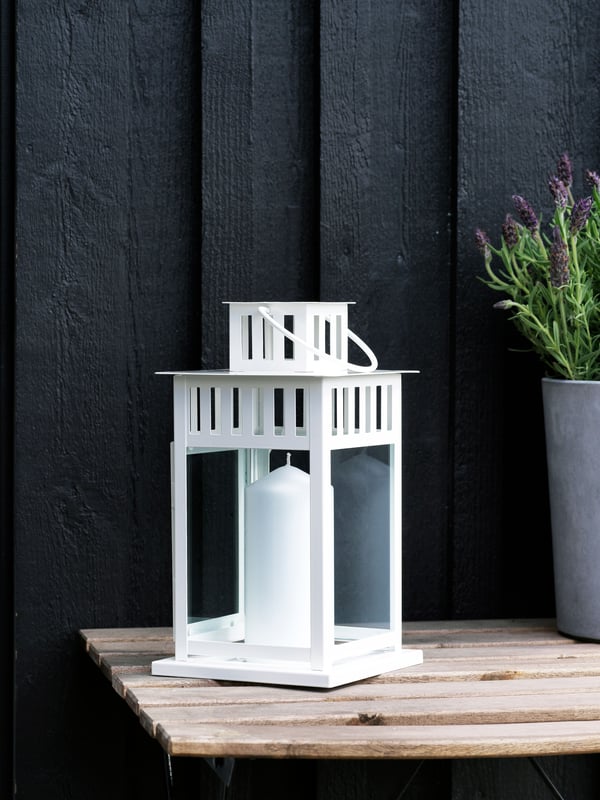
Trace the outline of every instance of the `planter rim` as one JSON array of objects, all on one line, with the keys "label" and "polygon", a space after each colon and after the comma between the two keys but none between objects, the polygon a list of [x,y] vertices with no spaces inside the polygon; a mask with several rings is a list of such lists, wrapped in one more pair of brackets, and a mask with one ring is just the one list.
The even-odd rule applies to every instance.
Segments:
[{"label": "planter rim", "polygon": [[565,384],[590,385],[600,385],[600,380],[586,380],[564,379],[547,377],[543,377],[542,382]]}]

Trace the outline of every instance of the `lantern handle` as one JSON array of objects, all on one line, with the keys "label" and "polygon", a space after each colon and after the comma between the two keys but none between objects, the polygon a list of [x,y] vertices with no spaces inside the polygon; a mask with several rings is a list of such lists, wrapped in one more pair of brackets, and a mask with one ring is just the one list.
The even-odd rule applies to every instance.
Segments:
[{"label": "lantern handle", "polygon": [[365,342],[352,331],[347,328],[347,338],[360,348],[370,361],[370,365],[358,365],[342,361],[334,356],[312,345],[290,331],[274,319],[267,306],[258,306],[258,311],[265,320],[273,327],[284,335],[285,337],[317,355],[321,359],[338,364],[340,366],[350,371],[365,373],[370,373],[377,369],[378,361],[375,355]]}]

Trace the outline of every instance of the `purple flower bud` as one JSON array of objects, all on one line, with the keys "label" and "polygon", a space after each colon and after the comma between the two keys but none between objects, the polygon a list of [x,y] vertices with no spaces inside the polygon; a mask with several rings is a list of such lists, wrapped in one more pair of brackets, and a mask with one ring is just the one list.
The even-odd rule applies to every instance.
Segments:
[{"label": "purple flower bud", "polygon": [[553,243],[550,248],[549,256],[550,262],[550,279],[551,285],[555,288],[560,288],[568,284],[570,279],[568,250],[565,242],[563,240],[559,227],[554,227],[553,232]]},{"label": "purple flower bud", "polygon": [[592,198],[590,197],[578,199],[573,207],[571,214],[570,233],[575,234],[582,230],[588,219],[592,205]]},{"label": "purple flower bud", "polygon": [[505,218],[505,221],[502,227],[503,238],[507,247],[512,250],[517,245],[519,236],[519,226],[511,215],[507,214]]},{"label": "purple flower bud", "polygon": [[585,181],[591,188],[595,188],[600,191],[600,176],[597,172],[590,170],[585,170]]},{"label": "purple flower bud", "polygon": [[508,310],[512,307],[512,303],[509,299],[508,301],[507,299],[496,302],[493,306],[494,309],[504,310]]},{"label": "purple flower bud", "polygon": [[566,152],[560,156],[557,165],[557,175],[567,189],[572,185],[573,176],[571,160]]},{"label": "purple flower bud", "polygon": [[566,207],[568,200],[568,190],[564,183],[556,176],[552,176],[549,178],[548,187],[554,199],[556,206],[564,209]]},{"label": "purple flower bud", "polygon": [[513,195],[512,199],[516,210],[524,226],[529,229],[532,233],[536,233],[539,227],[539,223],[536,215],[531,205],[521,196],[517,195]]},{"label": "purple flower bud", "polygon": [[490,240],[487,234],[479,228],[475,230],[475,239],[476,245],[480,252],[487,258],[491,255],[489,247],[490,243]]}]

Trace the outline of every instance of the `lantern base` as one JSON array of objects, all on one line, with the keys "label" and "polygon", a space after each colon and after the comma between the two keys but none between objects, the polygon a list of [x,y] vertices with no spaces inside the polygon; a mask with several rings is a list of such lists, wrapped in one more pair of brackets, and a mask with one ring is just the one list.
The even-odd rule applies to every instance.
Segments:
[{"label": "lantern base", "polygon": [[184,660],[168,658],[152,662],[152,674],[160,676],[195,678],[310,687],[317,688],[331,688],[388,672],[423,663],[423,655],[421,650],[409,649],[398,649],[371,653],[336,663],[327,670],[314,670],[304,662],[226,659],[204,656],[191,656]]}]

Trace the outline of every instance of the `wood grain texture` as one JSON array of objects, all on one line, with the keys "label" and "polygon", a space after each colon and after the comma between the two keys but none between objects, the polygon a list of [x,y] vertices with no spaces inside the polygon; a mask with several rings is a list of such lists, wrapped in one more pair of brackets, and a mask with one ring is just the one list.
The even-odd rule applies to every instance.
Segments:
[{"label": "wood grain texture", "polygon": [[169,725],[167,731],[160,725],[157,731],[158,742],[172,755],[198,756],[222,756],[225,752],[240,757],[339,759],[370,758],[376,759],[469,758],[544,756],[550,754],[597,754],[600,747],[600,732],[597,721],[564,723],[532,723],[492,725],[432,725],[401,728],[370,727],[367,733],[366,728],[346,727],[335,728],[335,740],[330,732],[316,726],[300,733],[297,726],[270,725],[268,730],[256,726],[228,725],[226,737],[216,726],[204,725],[194,726],[187,723]]},{"label": "wood grain texture", "polygon": [[[596,5],[586,2],[573,4],[560,0],[528,4],[527,11],[536,25],[514,24],[522,17],[523,7],[513,0],[493,7],[468,0],[459,4],[458,165],[457,182],[456,398],[454,467],[453,608],[456,615],[471,616],[475,607],[481,615],[552,614],[551,550],[540,385],[541,369],[533,355],[510,351],[524,346],[501,313],[491,308],[496,299],[475,278],[482,273],[482,258],[473,245],[473,229],[482,226],[497,243],[504,215],[512,210],[511,195],[524,194],[548,220],[551,210],[545,182],[561,152],[568,151],[574,163],[576,192],[583,192],[582,169],[600,162],[599,142],[595,131],[600,111],[594,76],[599,66],[597,48],[588,48],[589,37],[599,30],[600,12]],[[548,789],[530,767],[516,763],[512,768],[493,760],[453,764],[452,800],[484,796],[507,800],[519,795],[541,800],[549,796]],[[589,777],[592,762],[579,759],[551,760],[551,772],[566,797],[594,797]]]},{"label": "wood grain texture", "polygon": [[491,306],[498,299],[476,279],[483,273],[483,260],[474,245],[473,229],[483,227],[497,244],[505,214],[512,211],[512,194],[523,194],[548,221],[551,214],[551,200],[546,178],[554,172],[558,156],[566,150],[574,161],[576,193],[583,192],[583,169],[600,161],[600,151],[594,126],[600,115],[600,103],[593,89],[598,61],[597,51],[586,46],[591,30],[598,30],[600,11],[588,2],[575,5],[564,0],[528,4],[527,14],[536,19],[535,26],[515,24],[523,9],[515,0],[491,8],[471,0],[460,3],[459,38],[457,228],[455,475],[454,608],[456,615],[491,615],[552,613],[551,555],[540,383],[542,371],[533,355],[509,351],[523,346],[505,317]]},{"label": "wood grain texture", "polygon": [[[195,286],[188,265],[197,248],[194,228],[195,114],[193,3],[68,2],[17,4],[16,222],[17,258],[16,270],[15,583],[17,727],[17,779],[22,797],[47,796],[50,785],[55,797],[79,796],[91,773],[102,775],[87,796],[128,796],[126,728],[108,710],[106,721],[119,731],[111,747],[101,744],[96,752],[103,769],[96,767],[81,703],[82,676],[77,658],[76,629],[109,624],[161,624],[170,621],[169,465],[170,385],[154,375],[155,370],[192,361],[196,313],[189,302]],[[39,719],[44,737],[30,727],[33,718]]]},{"label": "wood grain texture", "polygon": [[[395,727],[438,725],[454,726],[541,722],[563,723],[566,717],[572,721],[597,721],[600,716],[600,691],[542,694],[538,696],[522,695],[517,706],[513,696],[456,697],[436,698],[392,698],[344,701],[329,703],[316,700],[293,704],[285,703],[216,704],[199,707],[195,706],[153,705],[147,710],[142,708],[140,715],[141,724],[148,733],[155,735],[159,726],[168,731],[173,726],[187,726],[189,739],[193,739],[195,729],[217,724],[221,727],[253,725],[291,725],[307,730],[319,726],[327,727],[372,725]],[[328,733],[332,740],[338,735],[329,729]]]},{"label": "wood grain texture", "polygon": [[314,134],[315,97],[313,89],[315,61],[314,40],[314,2],[265,0],[240,4],[231,0],[202,2],[202,284],[201,299],[203,311],[202,365],[209,368],[227,367],[227,331],[224,301],[316,299],[315,209],[316,185]]},{"label": "wood grain texture", "polygon": [[[598,690],[598,676],[582,676],[578,675],[541,681],[537,678],[488,681],[408,681],[401,683],[376,682],[372,683],[363,682],[328,690],[326,695],[318,698],[321,704],[335,704],[339,701],[354,702],[413,700],[469,697],[482,699],[504,697],[514,698],[518,695],[569,694],[584,694]],[[127,688],[126,699],[137,713],[143,708],[174,706],[178,708],[196,706],[269,704],[285,702],[288,706],[295,703],[302,704],[315,701],[315,691],[271,686],[230,685],[224,686],[215,681],[201,682],[195,679],[184,684],[169,683],[154,676],[129,674],[127,678]],[[171,690],[185,686],[185,693]]]},{"label": "wood grain texture", "polygon": [[[524,759],[513,759],[510,763],[502,759],[491,758],[477,761],[466,760],[453,762],[453,800],[470,800],[474,797],[484,796],[507,800],[525,796],[541,800],[546,800],[553,796],[551,790],[537,772],[532,763]],[[556,788],[564,798],[593,798],[597,793],[600,771],[597,757],[564,756],[540,758],[536,759]]]},{"label": "wood grain texture", "polygon": [[[477,279],[482,263],[470,240],[477,224],[494,236],[516,190],[546,209],[545,177],[563,148],[573,156],[580,191],[582,167],[600,168],[598,76],[600,9],[592,0],[489,4],[432,0],[247,0],[146,0],[1,3],[2,64],[13,66],[6,38],[16,32],[15,89],[15,193],[8,184],[4,154],[2,192],[14,199],[15,237],[2,217],[1,313],[15,309],[15,383],[1,396],[15,407],[14,449],[3,435],[10,487],[3,486],[2,513],[15,501],[14,564],[0,551],[8,583],[15,567],[15,596],[7,615],[16,620],[17,776],[22,797],[163,797],[162,750],[140,727],[130,709],[170,706],[163,692],[191,690],[195,682],[148,676],[149,662],[170,649],[168,634],[130,644],[109,630],[80,654],[76,629],[170,623],[168,456],[171,421],[170,384],[154,370],[225,366],[225,299],[355,299],[351,324],[373,347],[383,366],[420,368],[405,390],[404,615],[416,618],[554,614],[537,362],[507,349],[518,342]],[[558,683],[578,695],[594,689],[598,665],[589,644],[570,657],[542,621],[521,645],[512,625],[487,621],[476,627],[454,622],[406,629],[406,644],[425,642],[427,665],[411,678],[404,672],[366,682],[359,702],[439,696],[528,697],[532,682],[552,696]],[[400,796],[410,765],[359,760],[308,764],[243,761],[232,797],[264,796],[271,780],[294,783],[294,794],[332,798]],[[546,787],[524,765],[480,759],[422,769],[406,797],[545,797]],[[572,797],[596,797],[597,759],[551,759],[552,774]],[[190,787],[221,796],[207,769],[200,781],[190,774]],[[240,747],[260,747],[251,725],[240,737]],[[16,244],[16,265],[5,270],[4,254]],[[12,123],[2,108],[2,148]],[[13,347],[2,327],[3,360]],[[0,102],[12,103],[4,82]]]},{"label": "wood grain texture", "polygon": [[[452,178],[451,81],[453,13],[450,5],[436,1],[398,3],[393,0],[356,3],[322,0],[320,16],[321,170],[321,299],[344,299],[358,303],[351,311],[351,326],[375,350],[383,367],[417,369],[422,372],[404,383],[404,420],[405,485],[404,496],[404,600],[407,619],[448,616],[447,511],[447,472],[449,364],[448,313],[451,283],[450,187]],[[428,503],[426,497],[435,496],[440,502]]]},{"label": "wood grain texture", "polygon": [[[551,549],[540,391],[541,367],[531,355],[509,351],[522,346],[507,321],[491,308],[495,299],[477,281],[483,262],[473,243],[473,228],[483,227],[496,242],[505,213],[512,211],[511,195],[524,194],[547,219],[551,212],[545,183],[561,152],[568,150],[575,164],[577,192],[582,190],[582,168],[599,160],[598,139],[581,115],[597,120],[600,109],[595,93],[592,63],[597,67],[597,53],[584,47],[588,35],[598,35],[599,10],[586,2],[575,6],[561,0],[528,4],[525,15],[536,20],[536,25],[515,25],[515,19],[523,19],[523,7],[512,1],[491,9],[470,0],[460,4],[459,27],[456,326],[454,507],[453,608],[456,615],[470,616],[475,607],[490,615],[552,613]],[[508,771],[500,761],[456,763],[453,767],[453,800],[477,796],[546,798],[549,790],[534,771],[518,764]],[[584,762],[569,760],[560,789],[572,782],[573,796],[594,797],[589,784],[577,783],[585,772]]]},{"label": "wood grain texture", "polygon": [[[125,631],[86,631],[82,633],[89,655],[139,718],[144,730],[173,755],[333,759],[363,759],[468,758],[587,753],[600,752],[600,646],[576,642],[551,632],[548,625],[514,620],[505,628],[478,622],[457,625],[429,624],[427,633],[421,632],[425,663],[328,691],[199,680],[174,681],[150,675],[150,665],[157,642],[172,645],[164,631],[133,632],[129,642]],[[418,623],[406,626],[417,634]]]},{"label": "wood grain texture", "polygon": [[[14,466],[14,349],[15,345],[14,324],[14,276],[15,239],[14,232],[15,152],[14,148],[15,100],[14,82],[15,76],[14,11],[13,3],[2,3],[0,7],[0,174],[2,178],[0,182],[0,651],[5,655],[0,660],[0,704],[3,709],[0,721],[0,752],[7,754],[12,751],[14,739],[14,659],[12,655],[14,638],[14,535],[13,526]],[[14,787],[14,764],[12,758],[5,757],[0,776],[0,796],[9,796]]]}]

